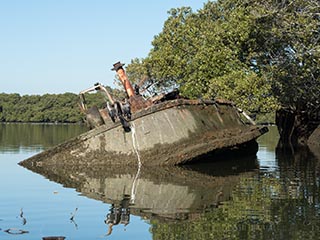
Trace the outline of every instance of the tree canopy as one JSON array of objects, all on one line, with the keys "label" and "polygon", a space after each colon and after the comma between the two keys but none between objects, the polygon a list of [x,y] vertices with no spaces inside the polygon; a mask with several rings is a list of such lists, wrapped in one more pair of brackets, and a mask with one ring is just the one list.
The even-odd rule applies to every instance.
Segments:
[{"label": "tree canopy", "polygon": [[[220,0],[209,1],[195,13],[189,6],[170,10],[168,19],[164,23],[162,31],[153,38],[151,50],[145,59],[133,59],[126,69],[128,77],[132,82],[140,85],[143,93],[152,95],[160,91],[167,91],[178,87],[182,96],[192,98],[225,98],[234,102],[241,108],[253,113],[260,113],[273,112],[281,107],[299,111],[306,111],[319,117],[320,81],[320,2],[316,0]],[[18,94],[0,95],[0,121],[75,122],[82,120],[77,105],[77,96],[67,93],[62,95],[47,94],[43,96],[22,96]],[[90,94],[87,102],[101,105],[95,96]],[[120,94],[119,90],[116,95]]]},{"label": "tree canopy", "polygon": [[78,98],[76,94],[71,93],[59,94],[46,94],[41,96],[39,95],[27,95],[21,96],[18,94],[8,94],[2,93],[0,96],[0,118],[1,122],[81,122],[81,115],[77,103]]},{"label": "tree canopy", "polygon": [[220,0],[218,1],[208,1],[203,8],[194,13],[190,7],[185,7],[169,10],[169,17],[164,24],[162,32],[155,36],[152,43],[153,47],[145,59],[134,59],[127,69],[128,75],[144,81],[146,86],[153,85],[153,90],[166,90],[178,86],[183,96],[194,98],[199,97],[207,98],[222,97],[231,100],[241,107],[252,112],[264,112],[273,111],[281,105],[295,109],[302,109],[318,105],[318,101],[320,94],[319,66],[320,52],[320,27],[319,2],[315,0],[262,0]]},{"label": "tree canopy", "polygon": [[[70,123],[83,122],[84,115],[81,113],[79,105],[79,96],[73,93],[55,94],[33,95],[25,95],[21,96],[17,93],[13,94],[0,93],[0,122],[30,122],[53,123],[51,122]],[[86,94],[86,100],[88,108],[94,105],[101,108],[105,103],[105,97],[98,93],[91,94]],[[116,98],[121,99],[124,95],[123,91],[107,87],[108,91]]]}]

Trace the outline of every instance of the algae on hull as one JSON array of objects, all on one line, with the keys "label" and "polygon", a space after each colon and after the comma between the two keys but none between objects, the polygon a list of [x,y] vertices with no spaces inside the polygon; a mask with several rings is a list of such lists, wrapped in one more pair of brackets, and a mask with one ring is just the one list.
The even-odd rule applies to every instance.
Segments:
[{"label": "algae on hull", "polygon": [[177,165],[195,161],[200,156],[215,151],[221,151],[246,147],[261,135],[269,130],[265,127],[244,124],[239,113],[232,103],[223,101],[212,101],[177,99],[153,105],[134,114],[129,124],[135,130],[130,132],[124,131],[120,123],[116,123],[109,125],[102,125],[75,138],[36,155],[20,163],[24,166],[37,165],[101,165],[105,164],[116,165],[137,165],[137,150],[142,165]]}]

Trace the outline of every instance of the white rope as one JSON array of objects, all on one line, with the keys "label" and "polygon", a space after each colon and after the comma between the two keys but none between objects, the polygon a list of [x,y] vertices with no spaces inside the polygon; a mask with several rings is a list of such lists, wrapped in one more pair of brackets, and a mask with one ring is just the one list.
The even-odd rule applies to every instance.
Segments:
[{"label": "white rope", "polygon": [[137,156],[138,162],[138,170],[134,179],[133,184],[132,182],[131,197],[131,203],[134,203],[135,199],[136,191],[136,186],[138,178],[139,178],[141,167],[142,164],[141,163],[140,155],[138,151],[137,141],[136,137],[135,128],[135,126],[133,122],[131,123],[132,141],[134,150]]}]

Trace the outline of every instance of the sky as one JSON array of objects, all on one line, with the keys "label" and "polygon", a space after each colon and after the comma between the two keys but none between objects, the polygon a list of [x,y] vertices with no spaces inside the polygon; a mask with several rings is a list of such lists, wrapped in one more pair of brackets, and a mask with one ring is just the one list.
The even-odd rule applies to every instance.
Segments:
[{"label": "sky", "polygon": [[128,64],[135,58],[145,58],[152,47],[151,43],[155,36],[161,32],[165,21],[169,18],[168,11],[172,8],[176,8],[184,6],[190,6],[194,12],[202,8],[208,0],[124,0],[120,1],[102,0],[0,0],[0,93],[17,93],[24,95],[58,94],[68,92],[77,93],[92,86],[97,82],[114,88],[115,72],[111,70],[113,64],[118,61]]}]

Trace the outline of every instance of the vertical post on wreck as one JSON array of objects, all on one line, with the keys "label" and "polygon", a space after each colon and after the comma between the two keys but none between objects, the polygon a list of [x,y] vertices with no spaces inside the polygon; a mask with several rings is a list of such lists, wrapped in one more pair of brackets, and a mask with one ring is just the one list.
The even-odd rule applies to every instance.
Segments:
[{"label": "vertical post on wreck", "polygon": [[120,81],[121,81],[126,92],[129,98],[133,96],[134,94],[134,90],[126,74],[124,69],[123,68],[124,64],[118,62],[114,64],[112,69],[110,70],[115,70],[119,77]]},{"label": "vertical post on wreck", "polygon": [[124,69],[123,68],[124,64],[120,62],[116,62],[118,63],[113,64],[113,68],[111,70],[117,71],[116,72],[119,77],[120,81],[121,81],[126,92],[128,96],[130,105],[131,107],[131,111],[134,112],[147,107],[151,105],[152,103],[142,98],[142,96],[136,94],[134,89],[129,81]]}]

